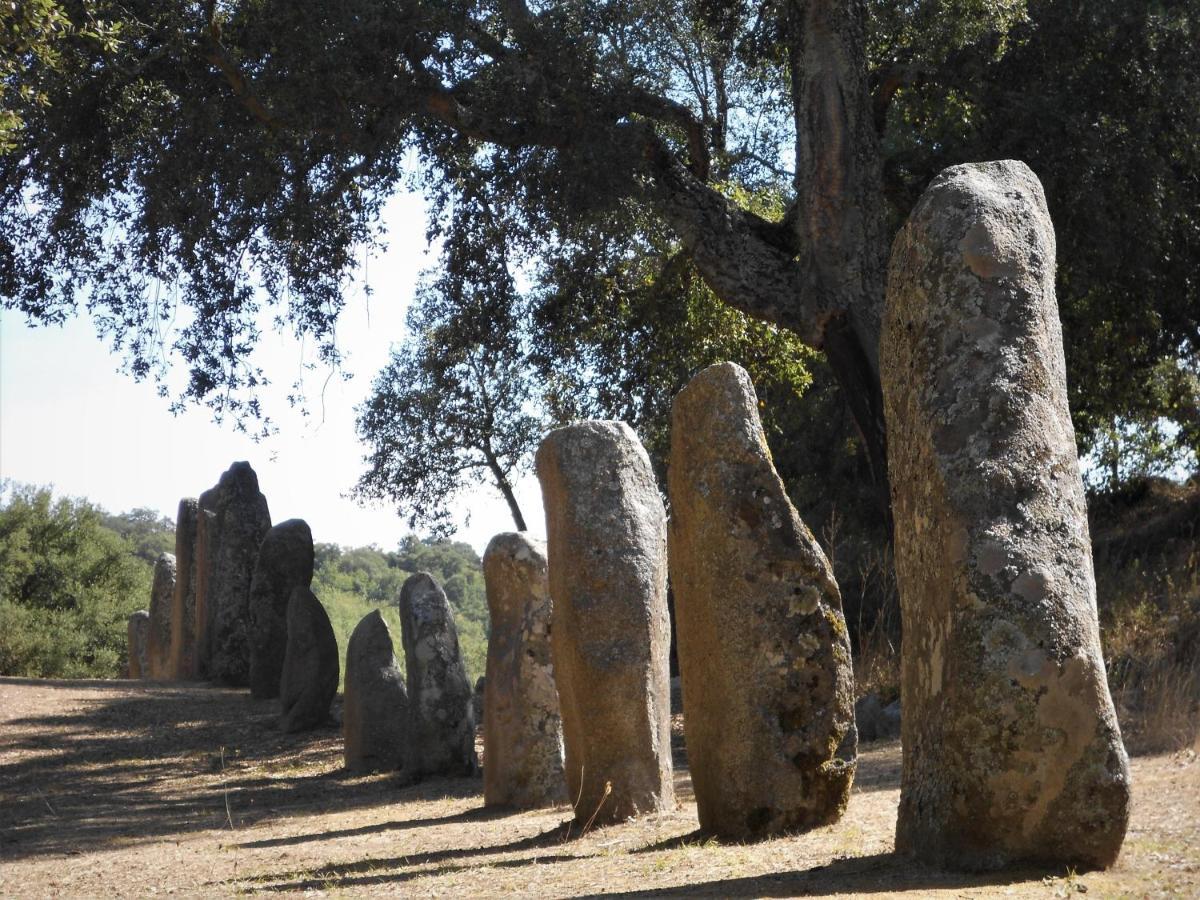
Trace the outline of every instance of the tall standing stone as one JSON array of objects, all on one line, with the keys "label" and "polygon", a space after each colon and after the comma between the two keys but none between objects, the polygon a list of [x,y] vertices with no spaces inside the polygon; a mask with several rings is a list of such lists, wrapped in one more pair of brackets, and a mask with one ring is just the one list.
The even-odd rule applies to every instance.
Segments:
[{"label": "tall standing stone", "polygon": [[337,642],[328,615],[315,595],[305,586],[297,586],[289,599],[287,615],[287,642],[280,687],[280,710],[279,727],[287,733],[317,728],[328,720],[332,701],[337,692],[340,670]]},{"label": "tall standing stone", "polygon": [[271,528],[262,542],[250,587],[249,609],[250,623],[250,652],[249,681],[252,697],[266,699],[278,696],[287,638],[287,607],[294,587],[309,587],[313,578],[314,552],[311,532],[307,523],[299,519],[290,519]]},{"label": "tall standing stone", "polygon": [[170,678],[178,680],[191,680],[197,677],[196,637],[195,632],[196,574],[196,539],[198,502],[194,497],[180,500],[177,513],[175,539],[176,579],[171,608],[171,627]]},{"label": "tall standing stone", "polygon": [[482,559],[490,618],[486,678],[484,682],[484,804],[528,808],[556,804],[566,799],[561,721],[551,655],[551,607],[544,545],[522,533],[503,533],[492,538]]},{"label": "tall standing stone", "polygon": [[535,457],[547,521],[549,581],[554,611],[552,651],[563,726],[567,788],[578,819],[607,823],[674,808],[670,739],[669,640],[665,512],[646,451],[627,424],[613,421],[587,421],[556,430],[545,437]]},{"label": "tall standing stone", "polygon": [[398,666],[390,630],[378,609],[362,618],[349,639],[347,650],[343,705],[344,762],[347,769],[354,772],[389,771],[405,768],[410,706],[403,676]]},{"label": "tall standing stone", "polygon": [[147,646],[150,617],[149,610],[136,610],[127,619],[127,643],[129,679],[140,679],[147,678],[149,668],[147,656]]},{"label": "tall standing stone", "polygon": [[1023,163],[1006,161],[953,167],[938,175],[920,200],[893,246],[881,356],[904,639],[902,656],[903,768],[896,848],[936,863],[986,869],[1021,862],[1107,867],[1116,859],[1128,822],[1130,795],[1128,765],[1106,681],[1097,625],[1093,571],[1084,496],[1067,398],[1062,340],[1054,291],[1055,241],[1040,182]]},{"label": "tall standing stone", "polygon": [[727,838],[744,839],[829,824],[845,810],[854,773],[857,747],[850,645],[839,592],[828,560],[792,505],[771,460],[750,375],[733,363],[722,363],[699,372],[673,402],[669,487],[672,512],[670,527],[670,568],[674,597],[688,759],[702,829]]},{"label": "tall standing stone", "polygon": [[176,576],[176,557],[172,554],[162,552],[157,559],[154,567],[149,615],[149,628],[147,640],[148,677],[158,680],[165,680],[172,677],[171,668],[172,607]]},{"label": "tall standing stone", "polygon": [[235,462],[221,477],[216,489],[217,545],[207,590],[207,603],[210,622],[210,678],[226,684],[240,686],[248,685],[250,660],[249,594],[259,549],[271,525],[267,502],[259,488],[256,474],[248,462]]},{"label": "tall standing stone", "polygon": [[415,778],[431,775],[461,776],[473,774],[478,769],[474,747],[475,724],[471,705],[472,691],[460,653],[459,644],[450,606],[443,590],[428,573],[417,573],[408,578],[402,587],[399,603],[402,638],[406,662],[410,710],[408,767]]},{"label": "tall standing stone", "polygon": [[195,610],[194,627],[197,677],[204,679],[211,678],[212,638],[212,623],[213,615],[210,608],[210,586],[214,580],[214,570],[216,563],[216,549],[219,543],[218,522],[215,510],[216,492],[215,488],[202,493],[198,501],[195,550]]}]

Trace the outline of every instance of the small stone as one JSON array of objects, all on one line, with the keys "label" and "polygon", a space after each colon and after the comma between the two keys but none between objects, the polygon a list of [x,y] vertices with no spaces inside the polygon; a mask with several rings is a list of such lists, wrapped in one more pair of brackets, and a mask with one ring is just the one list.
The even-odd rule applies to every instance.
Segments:
[{"label": "small stone", "polygon": [[142,679],[148,677],[147,645],[150,620],[150,614],[148,610],[143,609],[133,612],[127,619],[127,636],[128,670],[130,679]]},{"label": "small stone", "polygon": [[314,553],[311,529],[302,519],[290,519],[271,528],[262,542],[250,587],[249,611],[250,621],[250,654],[249,681],[252,698],[267,699],[278,696],[287,638],[287,608],[293,590],[297,587],[309,587],[313,578]]},{"label": "small stone", "polygon": [[419,573],[408,578],[402,587],[399,603],[402,637],[406,661],[410,714],[408,765],[414,777],[435,776],[465,776],[475,774],[478,767],[474,748],[475,726],[472,709],[472,691],[461,656],[451,608],[443,590],[429,573]]},{"label": "small stone", "polygon": [[363,618],[353,632],[348,642],[343,704],[344,763],[347,769],[354,772],[392,771],[404,768],[409,716],[409,701],[403,677],[394,655],[394,646],[388,625],[379,611],[375,610]]},{"label": "small stone", "polygon": [[483,564],[490,621],[484,703],[484,804],[534,809],[566,800],[561,722],[551,656],[551,608],[544,545],[522,533],[503,533],[493,538],[484,553]]},{"label": "small stone", "polygon": [[337,642],[328,616],[318,599],[307,587],[298,586],[292,592],[287,611],[287,642],[280,687],[280,728],[287,733],[313,729],[329,721],[330,706],[337,691],[340,671]]}]

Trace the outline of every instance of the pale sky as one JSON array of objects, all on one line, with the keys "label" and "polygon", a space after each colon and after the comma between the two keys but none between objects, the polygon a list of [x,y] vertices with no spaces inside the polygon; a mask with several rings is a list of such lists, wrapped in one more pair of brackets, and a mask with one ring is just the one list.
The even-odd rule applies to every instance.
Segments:
[{"label": "pale sky", "polygon": [[[321,399],[325,370],[304,373],[310,413],[307,420],[287,405],[286,394],[300,373],[301,347],[292,337],[265,331],[257,362],[274,382],[262,399],[279,432],[257,444],[229,424],[215,425],[207,408],[193,407],[177,417],[168,412],[170,398],[159,398],[152,382],[139,383],[118,371],[120,362],[99,338],[87,316],[71,320],[63,327],[28,328],[19,313],[0,311],[0,478],[54,487],[56,495],[83,496],[115,513],[146,506],[174,519],[179,499],[208,489],[231,462],[245,459],[254,467],[275,523],[295,516],[309,522],[315,541],[393,549],[409,530],[392,508],[364,508],[344,497],[363,470],[363,449],[354,431],[354,407],[367,398],[373,378],[386,363],[390,346],[403,340],[405,312],[420,271],[437,260],[427,252],[425,209],[419,197],[401,194],[389,203],[383,217],[388,233],[388,251],[369,260],[364,271],[375,293],[368,299],[356,288],[338,322],[338,339],[353,379],[331,378],[324,392],[324,422]],[[457,538],[482,550],[493,534],[514,529],[505,502],[494,489],[484,488],[465,496],[456,508]],[[526,475],[516,489],[532,533],[545,536],[537,479]]]}]

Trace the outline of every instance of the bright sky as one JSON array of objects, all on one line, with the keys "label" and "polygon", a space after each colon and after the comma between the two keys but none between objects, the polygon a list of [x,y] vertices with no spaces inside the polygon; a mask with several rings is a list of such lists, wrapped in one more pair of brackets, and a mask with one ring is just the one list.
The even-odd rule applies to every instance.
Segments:
[{"label": "bright sky", "polygon": [[[397,195],[382,216],[388,231],[388,251],[369,260],[364,273],[375,292],[369,299],[357,290],[339,319],[338,336],[352,379],[331,378],[325,390],[322,422],[322,370],[304,373],[310,413],[307,419],[287,406],[286,393],[300,373],[301,347],[292,337],[265,332],[257,362],[274,382],[262,399],[279,432],[257,444],[228,424],[217,426],[203,407],[174,416],[151,382],[138,383],[118,371],[120,362],[96,336],[90,318],[76,318],[61,328],[28,328],[19,314],[0,311],[0,478],[54,487],[56,495],[84,496],[115,513],[146,506],[174,519],[179,499],[208,489],[233,460],[250,460],[276,523],[295,516],[308,521],[316,541],[394,548],[409,529],[391,508],[363,508],[345,496],[363,470],[363,450],[354,432],[354,408],[368,396],[374,375],[386,364],[390,346],[403,340],[405,312],[420,271],[436,260],[427,251],[425,210],[419,196]],[[514,529],[505,502],[493,488],[481,488],[468,495],[456,506],[457,537],[482,551],[493,534]],[[533,533],[545,535],[537,480],[529,475],[517,483],[518,498]]]}]

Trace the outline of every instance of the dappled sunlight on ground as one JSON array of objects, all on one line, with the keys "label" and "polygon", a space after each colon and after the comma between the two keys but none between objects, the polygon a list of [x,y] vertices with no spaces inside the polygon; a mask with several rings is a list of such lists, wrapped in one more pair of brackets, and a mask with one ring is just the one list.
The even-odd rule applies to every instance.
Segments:
[{"label": "dappled sunlight on ground", "polygon": [[682,740],[675,731],[676,787],[682,802],[678,811],[581,834],[567,807],[520,813],[483,808],[479,779],[444,779],[405,787],[390,775],[351,777],[341,772],[341,739],[335,726],[306,735],[282,735],[274,728],[274,703],[253,701],[243,692],[192,684],[0,679],[0,896],[128,896],[170,892],[183,896],[294,892],[475,896],[783,897],[826,894],[1067,897],[1086,890],[1092,895],[1200,895],[1200,764],[1194,752],[1134,759],[1136,809],[1125,852],[1116,869],[1103,873],[1029,871],[987,875],[944,873],[913,865],[891,853],[900,774],[900,748],[895,742],[864,747],[854,796],[841,823],[807,833],[750,844],[720,844],[699,833]]}]

